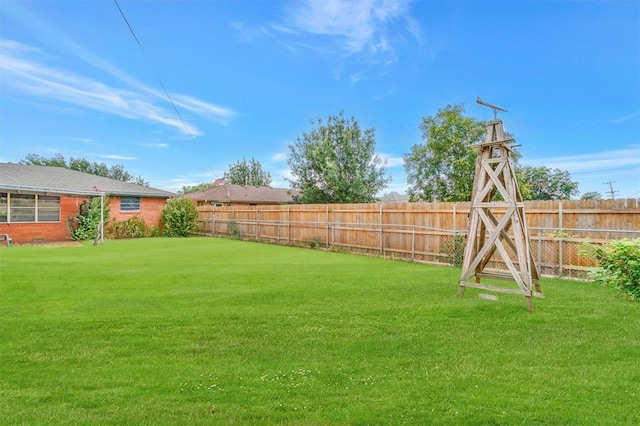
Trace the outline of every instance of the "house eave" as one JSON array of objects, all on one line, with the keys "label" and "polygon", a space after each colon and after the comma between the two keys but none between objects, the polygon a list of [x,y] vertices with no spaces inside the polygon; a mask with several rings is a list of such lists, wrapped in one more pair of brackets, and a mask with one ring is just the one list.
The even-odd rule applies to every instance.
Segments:
[{"label": "house eave", "polygon": [[55,194],[56,195],[87,196],[103,196],[107,195],[120,196],[129,196],[145,198],[163,198],[165,199],[172,198],[172,195],[166,194],[142,194],[138,192],[118,191],[113,192],[94,190],[90,191],[67,189],[44,187],[35,187],[20,185],[14,185],[2,184],[0,187],[0,191],[14,192]]},{"label": "house eave", "polygon": [[90,191],[74,190],[54,188],[40,187],[34,187],[18,185],[10,185],[4,184],[0,186],[0,191],[14,192],[21,193],[19,192],[30,193],[40,193],[60,195],[71,195],[94,196],[103,196],[108,194],[102,191]]}]

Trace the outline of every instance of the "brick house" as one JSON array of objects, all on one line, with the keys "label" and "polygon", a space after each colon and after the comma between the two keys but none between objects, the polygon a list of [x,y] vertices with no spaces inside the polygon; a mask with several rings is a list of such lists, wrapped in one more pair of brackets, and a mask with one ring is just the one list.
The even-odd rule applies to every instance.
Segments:
[{"label": "brick house", "polygon": [[287,189],[266,187],[248,186],[224,183],[221,183],[211,188],[193,193],[185,194],[184,197],[193,199],[199,206],[206,205],[212,205],[220,207],[225,206],[234,206],[286,204],[294,204],[300,191]]},{"label": "brick house", "polygon": [[134,216],[139,216],[149,225],[159,225],[162,209],[167,199],[176,196],[170,192],[59,167],[39,166],[8,163],[0,163],[0,234],[8,234],[14,243],[46,242],[67,240],[70,236],[67,226],[67,218],[75,216],[82,202],[96,196],[106,197],[110,204],[110,219],[122,221]]}]

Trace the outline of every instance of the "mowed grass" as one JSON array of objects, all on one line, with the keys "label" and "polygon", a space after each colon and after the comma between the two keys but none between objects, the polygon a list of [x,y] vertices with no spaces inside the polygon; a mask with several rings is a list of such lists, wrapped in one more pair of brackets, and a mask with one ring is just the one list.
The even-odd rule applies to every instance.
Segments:
[{"label": "mowed grass", "polygon": [[542,280],[546,300],[534,300],[535,312],[527,312],[523,297],[502,294],[498,302],[479,299],[477,290],[467,289],[463,298],[456,297],[459,269],[407,263],[338,253],[211,238],[108,240],[103,245],[53,248],[22,246],[0,249],[0,424],[181,424],[294,425],[447,424],[614,424],[640,424],[640,307],[622,299],[614,290],[583,282]]}]

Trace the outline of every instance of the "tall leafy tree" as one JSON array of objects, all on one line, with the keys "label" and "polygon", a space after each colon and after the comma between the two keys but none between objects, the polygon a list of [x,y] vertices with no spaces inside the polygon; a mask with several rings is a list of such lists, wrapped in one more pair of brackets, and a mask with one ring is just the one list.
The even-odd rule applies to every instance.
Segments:
[{"label": "tall leafy tree", "polygon": [[518,167],[516,173],[519,185],[524,199],[531,200],[557,200],[568,199],[579,194],[578,183],[571,180],[570,172],[559,169],[552,169],[544,166],[534,167],[528,166],[526,167]]},{"label": "tall leafy tree", "polygon": [[191,186],[189,185],[183,186],[181,191],[180,192],[181,194],[185,194],[192,193],[208,189],[214,187],[213,183],[209,182],[207,183],[202,183],[195,185]]},{"label": "tall leafy tree", "polygon": [[105,163],[91,162],[83,158],[75,158],[71,157],[68,162],[62,154],[59,153],[49,158],[34,154],[28,154],[23,160],[19,161],[20,164],[33,165],[39,165],[65,168],[82,172],[146,186],[150,184],[145,180],[140,176],[136,176],[125,170],[123,165],[114,165],[110,167]]},{"label": "tall leafy tree", "polygon": [[263,170],[261,163],[253,158],[249,161],[243,158],[243,160],[229,165],[229,170],[225,173],[224,177],[229,183],[234,184],[250,186],[269,187],[272,181],[271,175],[267,172]]},{"label": "tall leafy tree", "polygon": [[581,199],[584,200],[601,200],[602,198],[602,194],[596,191],[590,191],[592,192],[587,192],[583,194],[582,193]]},{"label": "tall leafy tree", "polygon": [[321,119],[311,121],[312,128],[297,138],[295,143],[288,146],[290,151],[287,162],[290,167],[293,178],[288,180],[294,188],[300,189],[301,194],[298,200],[302,203],[364,203],[374,201],[377,193],[385,188],[390,179],[385,173],[382,159],[375,152],[375,135],[373,127],[362,131],[354,118],[347,119],[342,111],[336,116],[329,116],[325,124]]},{"label": "tall leafy tree", "polygon": [[404,155],[404,166],[407,177],[409,201],[470,201],[472,192],[476,157],[476,151],[471,145],[482,141],[486,132],[485,123],[464,115],[464,107],[460,105],[450,105],[439,110],[435,116],[423,117],[420,127],[422,139],[422,143],[413,145],[409,153]]},{"label": "tall leafy tree", "polygon": [[20,164],[33,165],[37,165],[57,167],[69,168],[67,164],[66,160],[62,154],[58,153],[52,157],[48,158],[35,154],[28,154],[23,160],[19,161]]}]

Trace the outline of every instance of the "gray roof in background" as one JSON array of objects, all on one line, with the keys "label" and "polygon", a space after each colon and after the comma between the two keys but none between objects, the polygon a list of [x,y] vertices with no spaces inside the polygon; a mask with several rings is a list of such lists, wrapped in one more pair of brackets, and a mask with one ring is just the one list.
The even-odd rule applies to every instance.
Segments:
[{"label": "gray roof in background", "polygon": [[382,197],[380,199],[381,202],[386,203],[401,203],[408,202],[410,197],[406,194],[402,195],[397,192],[393,191],[386,194]]},{"label": "gray roof in background", "polygon": [[271,203],[275,204],[290,203],[294,201],[293,196],[298,195],[300,191],[278,188],[247,186],[232,184],[224,184],[215,187],[193,193],[186,194],[183,196],[199,201],[210,202],[255,203]]},{"label": "gray roof in background", "polygon": [[0,190],[9,191],[21,191],[44,192],[62,194],[79,194],[88,195],[92,193],[105,193],[118,196],[133,196],[155,198],[168,198],[176,196],[176,194],[166,191],[131,183],[59,167],[28,165],[9,163],[0,163]]}]

